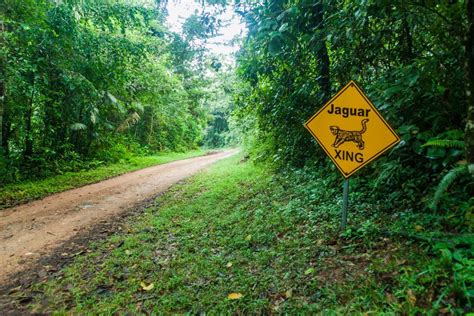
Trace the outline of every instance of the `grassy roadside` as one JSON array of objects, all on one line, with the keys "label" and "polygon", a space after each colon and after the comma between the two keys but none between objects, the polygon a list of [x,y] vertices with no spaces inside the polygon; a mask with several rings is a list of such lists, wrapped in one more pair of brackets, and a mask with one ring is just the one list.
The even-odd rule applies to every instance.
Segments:
[{"label": "grassy roadside", "polygon": [[[32,292],[35,298],[30,308],[34,312],[72,312],[82,314],[145,313],[168,314],[172,313],[251,314],[269,313],[308,314],[318,312],[333,314],[348,313],[405,313],[412,314],[423,312],[432,307],[434,289],[428,284],[414,282],[412,278],[424,278],[429,258],[423,250],[410,241],[384,237],[371,233],[371,227],[364,226],[366,205],[360,204],[361,210],[353,212],[350,223],[358,229],[341,236],[336,234],[339,217],[338,194],[322,179],[302,193],[300,183],[275,176],[250,163],[242,163],[239,157],[233,157],[222,161],[183,184],[174,187],[158,200],[157,206],[148,209],[120,232],[106,240],[90,245],[88,254],[76,258],[61,277],[35,286]],[[440,298],[432,312],[453,312]]]},{"label": "grassy roadside", "polygon": [[117,163],[99,167],[91,170],[87,170],[76,172],[68,172],[45,179],[21,182],[21,183],[8,184],[0,188],[0,210],[32,200],[42,198],[48,195],[89,184],[97,182],[132,171],[155,165],[171,162],[177,160],[203,155],[208,151],[200,149],[182,153],[164,153],[151,156],[139,157],[134,157],[125,162]]}]

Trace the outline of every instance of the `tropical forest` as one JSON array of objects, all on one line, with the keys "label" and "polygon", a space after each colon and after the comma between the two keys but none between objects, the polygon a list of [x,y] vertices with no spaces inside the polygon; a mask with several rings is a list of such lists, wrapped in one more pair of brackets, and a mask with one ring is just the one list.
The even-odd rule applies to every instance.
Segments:
[{"label": "tropical forest", "polygon": [[0,315],[474,315],[474,0],[375,0],[0,0]]}]

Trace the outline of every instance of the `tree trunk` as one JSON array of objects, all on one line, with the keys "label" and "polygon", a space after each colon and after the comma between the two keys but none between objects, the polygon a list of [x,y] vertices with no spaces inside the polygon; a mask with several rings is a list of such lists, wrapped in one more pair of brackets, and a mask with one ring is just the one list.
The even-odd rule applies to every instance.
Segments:
[{"label": "tree trunk", "polygon": [[33,143],[31,127],[31,117],[32,113],[31,106],[27,111],[25,115],[26,124],[25,129],[26,127],[25,144],[25,148],[24,157],[25,161],[32,157],[33,149]]},{"label": "tree trunk", "polygon": [[403,57],[402,57],[405,64],[406,64],[410,63],[414,56],[413,51],[413,41],[409,25],[406,14],[402,21],[402,28],[403,40],[404,46]]},{"label": "tree trunk", "polygon": [[466,94],[468,111],[467,116],[467,120],[465,130],[465,136],[466,158],[471,175],[474,177],[474,97],[472,89],[474,88],[474,0],[468,0],[466,4],[468,24],[466,46]]},{"label": "tree trunk", "polygon": [[152,142],[153,133],[154,129],[154,116],[153,109],[149,109],[151,110],[151,118],[149,131],[148,138],[148,144],[149,146]]},{"label": "tree trunk", "polygon": [[[318,83],[323,93],[324,103],[331,97],[330,72],[330,62],[327,49],[325,36],[323,35],[317,40],[321,41],[321,44],[316,53],[318,61],[318,72],[319,74]],[[316,28],[319,32],[319,34],[324,34],[324,15],[322,2],[319,2],[313,5],[313,12],[316,24]]]},{"label": "tree trunk", "polygon": [[[4,135],[4,123],[5,101],[5,84],[4,80],[5,76],[5,60],[3,60],[3,55],[1,60],[0,58],[0,155],[5,154],[6,154],[6,151],[3,146],[4,142],[4,137],[7,135]],[[3,33],[5,30],[3,21],[0,21],[0,44],[4,45],[3,44]]]},{"label": "tree trunk", "polygon": [[4,115],[4,108],[5,92],[5,88],[4,83],[2,80],[0,83],[0,155],[4,153],[2,151],[3,147],[4,139],[3,133],[4,123],[3,125]]},{"label": "tree trunk", "polygon": [[3,109],[2,130],[2,139],[0,145],[0,149],[3,149],[3,153],[5,157],[9,157],[9,150],[8,143],[10,132],[11,123],[9,120],[9,114],[8,109],[6,106],[6,97],[4,97],[3,105]]},{"label": "tree trunk", "polygon": [[33,80],[32,89],[30,101],[27,110],[25,114],[25,148],[24,157],[25,161],[32,157],[33,151],[33,145],[32,124],[31,119],[33,112],[33,107],[35,88],[35,82],[33,78]]}]

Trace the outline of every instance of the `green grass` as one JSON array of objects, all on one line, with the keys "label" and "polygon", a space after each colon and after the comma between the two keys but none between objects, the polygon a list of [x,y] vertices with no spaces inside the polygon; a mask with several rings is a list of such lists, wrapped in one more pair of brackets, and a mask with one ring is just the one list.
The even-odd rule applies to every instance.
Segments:
[{"label": "green grass", "polygon": [[141,157],[133,157],[126,161],[96,168],[91,170],[86,170],[75,172],[68,172],[44,179],[27,181],[19,183],[8,184],[0,188],[0,210],[6,208],[32,200],[42,198],[51,194],[93,183],[132,171],[155,165],[166,163],[177,160],[199,156],[205,154],[207,151],[199,149],[183,153],[177,153],[173,152]]},{"label": "green grass", "polygon": [[[277,313],[300,314],[358,314],[362,313],[413,314],[426,311],[436,298],[430,284],[412,280],[428,274],[425,270],[430,258],[409,241],[386,238],[376,234],[366,204],[360,203],[359,208],[351,213],[350,222],[352,228],[339,237],[337,232],[340,202],[338,189],[331,189],[327,179],[313,179],[278,176],[248,162],[243,163],[238,156],[221,161],[183,184],[175,186],[163,196],[157,199],[157,205],[146,210],[143,214],[129,222],[123,230],[106,240],[90,245],[88,254],[76,258],[73,264],[67,267],[63,277],[34,286],[35,300],[30,307],[33,312],[45,312],[90,314],[133,314],[148,313],[163,314],[186,313],[196,314],[206,312],[212,315]],[[234,300],[228,299],[230,293],[240,293],[242,297]],[[153,283],[153,288],[147,291],[142,288],[141,281],[146,287]],[[435,311],[444,306],[441,298]]]}]

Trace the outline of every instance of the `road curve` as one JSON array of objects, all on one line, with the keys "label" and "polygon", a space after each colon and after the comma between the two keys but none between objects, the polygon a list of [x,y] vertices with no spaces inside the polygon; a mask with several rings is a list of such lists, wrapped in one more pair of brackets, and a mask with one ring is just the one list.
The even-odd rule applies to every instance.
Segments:
[{"label": "road curve", "polygon": [[236,154],[239,150],[229,150],[208,155],[155,166],[132,172],[100,182],[49,196],[43,199],[0,211],[0,284],[7,280],[9,275],[23,270],[30,263],[35,261],[43,255],[47,254],[67,240],[100,221],[108,220],[134,206],[165,191],[172,185],[192,175],[213,163]]}]

